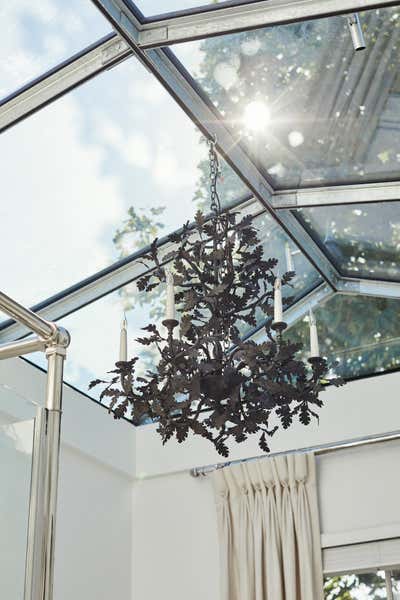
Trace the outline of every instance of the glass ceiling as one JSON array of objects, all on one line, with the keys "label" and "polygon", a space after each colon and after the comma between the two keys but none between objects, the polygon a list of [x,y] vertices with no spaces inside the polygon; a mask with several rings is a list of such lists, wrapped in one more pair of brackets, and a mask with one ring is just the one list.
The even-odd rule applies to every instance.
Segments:
[{"label": "glass ceiling", "polygon": [[[71,335],[71,345],[68,351],[68,359],[65,364],[65,378],[67,382],[86,392],[89,381],[109,371],[118,359],[120,325],[125,311],[129,328],[129,356],[139,356],[144,369],[153,366],[156,355],[136,342],[136,338],[143,337],[142,327],[154,322],[160,323],[165,313],[165,304],[164,289],[149,294],[138,291],[134,281],[116,291],[60,320],[59,324],[67,329]],[[274,257],[278,258],[281,269],[285,271],[292,267],[296,268],[296,276],[292,283],[292,290],[287,286],[283,287],[284,297],[292,296],[292,302],[301,298],[321,283],[321,277],[271,217],[264,213],[255,219],[254,223],[257,228],[267,257],[273,248]],[[28,358],[44,368],[45,362],[41,353]],[[242,334],[247,336],[250,327],[243,323]],[[261,312],[258,316],[260,325],[264,318]],[[95,397],[96,388],[89,393]]]},{"label": "glass ceiling", "polygon": [[10,94],[19,87],[48,70],[111,31],[111,27],[90,2],[78,0],[40,0],[40,2],[31,2],[27,0],[14,0],[10,2],[2,2],[0,9],[0,20],[2,24],[0,75],[0,99]]},{"label": "glass ceiling", "polygon": [[[197,0],[136,0],[135,4],[146,17],[153,17],[156,15],[162,15],[165,13],[174,13],[180,11],[185,11],[191,9],[200,9],[208,5],[213,6],[217,4],[219,5],[245,4],[244,0]],[[249,0],[255,3],[256,0]]]},{"label": "glass ceiling", "polygon": [[400,17],[397,7],[364,12],[360,14],[367,47],[363,52],[354,52],[346,18],[338,16],[219,36],[179,45],[174,48],[177,56],[218,110],[237,138],[253,155],[276,188],[290,188],[336,183],[375,181],[398,177],[400,164],[400,55],[399,51]]},{"label": "glass ceiling", "polygon": [[400,242],[400,202],[388,202],[337,206],[315,207],[293,211],[304,226],[321,247],[323,247],[342,275],[385,280],[400,281],[400,266],[399,262]]},{"label": "glass ceiling", "polygon": [[[1,138],[2,186],[8,201],[1,204],[0,215],[5,246],[13,248],[13,267],[2,272],[2,286],[19,301],[30,306],[127,256],[151,242],[156,235],[162,236],[178,228],[187,220],[192,220],[198,205],[207,207],[206,192],[207,180],[199,169],[207,156],[207,149],[195,127],[172,99],[138,61],[131,59],[97,77],[3,134]],[[236,175],[224,164],[223,198],[226,204],[244,194],[247,190]],[[44,231],[50,230],[56,216],[57,243],[50,248],[43,240]],[[27,257],[34,257],[28,268]],[[179,144],[175,137],[175,131],[179,131]]]},{"label": "glass ceiling", "polygon": [[[337,294],[314,310],[318,326],[321,354],[338,363],[333,372],[347,379],[380,373],[400,368],[400,322],[398,318],[400,303],[398,299],[378,298],[362,296],[350,296]],[[305,356],[309,356],[309,333],[308,316],[291,327],[287,334],[293,342],[299,341],[303,343]]]},{"label": "glass ceiling", "polygon": [[[216,108],[216,115],[233,134],[233,146],[224,151],[236,172],[221,159],[223,177],[220,194],[225,206],[240,206],[251,197],[240,176],[241,165],[233,155],[236,143],[259,170],[259,178],[249,183],[255,192],[263,187],[263,175],[275,190],[321,186],[317,206],[279,212],[289,231],[287,216],[294,215],[304,230],[303,240],[294,227],[295,243],[256,199],[253,204],[266,254],[279,258],[281,270],[296,269],[293,303],[330,280],[319,259],[320,249],[339,275],[332,288],[340,291],[341,276],[374,281],[374,291],[393,298],[336,295],[316,309],[323,352],[340,359],[339,372],[347,377],[377,373],[398,367],[398,300],[400,233],[400,188],[394,202],[366,203],[363,194],[372,193],[367,182],[398,182],[400,161],[400,78],[399,59],[400,11],[398,6],[360,12],[367,50],[354,52],[345,16],[328,17],[230,34],[218,34],[218,22],[205,40],[184,42],[172,48],[183,65],[166,68],[189,71],[190,103],[177,88],[175,95],[187,112],[205,100]],[[68,301],[72,292],[65,289],[107,267],[117,272],[121,261],[142,250],[156,236],[163,237],[193,218],[198,207],[207,210],[208,167],[206,146],[198,130],[158,80],[165,76],[150,65],[146,69],[133,57],[111,68],[100,44],[95,76],[87,63],[67,89],[85,83],[61,97],[62,69],[49,104],[2,134],[0,141],[3,198],[0,211],[3,250],[2,289],[26,305],[33,305],[57,293]],[[0,71],[0,97],[5,96],[111,31],[111,25],[90,2],[46,0],[37,7],[23,0],[0,9],[1,21],[7,24],[2,41],[4,58]],[[122,310],[127,309],[131,354],[139,350],[134,340],[148,321],[161,318],[163,298],[154,299],[138,294],[133,282],[112,293],[112,285],[95,282],[90,291],[74,292],[78,300],[69,316],[58,321],[72,332],[72,342],[66,366],[66,380],[86,392],[89,380],[109,370],[115,363]],[[138,0],[137,6],[146,17],[188,9],[195,19],[196,8],[214,6],[200,0]],[[338,186],[350,183],[363,183],[356,204],[327,205],[324,186]],[[39,93],[34,82],[25,89],[32,92],[24,109],[28,115]],[[301,321],[291,328],[291,335],[306,340],[307,324]],[[14,110],[10,100],[0,105],[0,128],[2,113]],[[201,121],[202,130],[213,132],[213,122]],[[394,283],[379,290],[378,280]],[[238,7],[245,2],[218,2]],[[314,267],[304,256],[313,256]],[[59,317],[69,311],[60,307]]]}]

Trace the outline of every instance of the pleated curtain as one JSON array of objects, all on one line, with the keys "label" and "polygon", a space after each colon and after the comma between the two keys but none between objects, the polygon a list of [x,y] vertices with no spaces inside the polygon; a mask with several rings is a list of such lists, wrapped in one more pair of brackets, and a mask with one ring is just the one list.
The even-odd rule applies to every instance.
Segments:
[{"label": "pleated curtain", "polygon": [[212,475],[217,507],[220,547],[222,600],[323,600],[323,583],[319,519],[317,498],[315,458],[313,454],[299,454],[268,458],[243,463],[215,471]]}]

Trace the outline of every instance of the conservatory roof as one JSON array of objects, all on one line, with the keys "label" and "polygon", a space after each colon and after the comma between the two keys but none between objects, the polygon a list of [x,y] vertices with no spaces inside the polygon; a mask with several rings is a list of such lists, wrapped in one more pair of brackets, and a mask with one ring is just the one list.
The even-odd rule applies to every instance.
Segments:
[{"label": "conservatory roof", "polygon": [[[48,0],[39,6],[19,0],[3,10],[3,60],[0,66],[0,122],[3,174],[2,245],[9,264],[2,271],[2,289],[47,318],[61,322],[73,334],[66,369],[66,380],[86,392],[88,381],[110,369],[115,360],[121,315],[127,309],[133,352],[139,350],[132,340],[157,312],[157,307],[135,289],[135,281],[144,271],[140,258],[155,235],[166,254],[172,249],[167,235],[192,218],[198,207],[207,207],[207,153],[202,138],[215,138],[222,160],[221,194],[225,208],[254,213],[266,251],[297,271],[292,302],[285,314],[294,335],[304,340],[304,316],[311,305],[316,308],[324,353],[337,359],[341,373],[350,378],[398,369],[400,270],[398,261],[400,245],[400,2],[365,0],[265,0],[216,2],[199,6],[195,0],[72,0],[67,7],[59,0]],[[357,7],[367,48],[355,53],[346,18]],[[21,326],[5,319],[0,324],[1,343],[27,335]],[[261,321],[254,330],[243,331],[245,336],[260,336]]]}]

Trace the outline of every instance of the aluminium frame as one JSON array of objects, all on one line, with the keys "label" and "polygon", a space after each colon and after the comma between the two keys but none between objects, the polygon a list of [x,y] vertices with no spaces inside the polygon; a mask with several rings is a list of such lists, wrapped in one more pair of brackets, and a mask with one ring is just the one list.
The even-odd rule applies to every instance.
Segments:
[{"label": "aluminium frame", "polygon": [[[158,19],[148,19],[142,23],[131,9],[129,17],[134,24],[136,41],[138,48],[145,49],[168,46],[177,43],[219,35],[296,21],[330,16],[398,4],[398,0],[264,0],[235,6],[223,5],[195,12],[182,11],[174,16],[164,15]],[[134,54],[124,40],[114,32],[96,42],[0,101],[0,132],[12,126],[21,120],[97,74],[114,66],[126,58]],[[121,17],[125,15],[127,4],[121,3]]]},{"label": "aluminium frame", "polygon": [[[302,19],[308,19],[355,11],[355,0],[273,0],[237,5],[223,5],[185,14],[166,15],[161,19],[149,19],[142,24],[133,10],[123,0],[93,0],[109,20],[121,30],[125,28],[124,38],[115,33],[111,33],[6,99],[0,105],[0,131],[8,128],[90,78],[134,55],[156,76],[207,136],[217,135],[222,153],[241,178],[315,266],[333,291],[355,294],[359,293],[394,298],[400,297],[400,284],[396,282],[385,282],[343,277],[291,213],[288,209],[320,205],[358,203],[362,193],[362,202],[392,201],[400,198],[400,182],[329,186],[285,191],[274,190],[219,120],[217,115],[180,71],[169,54],[155,48],[160,45],[156,38],[160,28],[168,28],[170,38],[162,41],[162,45],[177,43],[171,32],[181,30],[179,37],[186,31],[184,39],[194,39],[192,29],[197,27],[195,38],[254,28]],[[79,309],[137,278],[143,273],[136,262],[140,252],[125,261],[121,261],[34,307],[35,311],[49,319],[56,320]],[[18,323],[3,322],[0,326],[0,340],[5,341],[14,340],[26,334],[26,329]],[[400,4],[396,1],[356,0],[358,10]]]},{"label": "aluminium frame", "polygon": [[62,403],[63,366],[70,337],[66,330],[32,312],[0,291],[0,309],[35,333],[33,339],[0,345],[0,359],[5,359],[40,350],[45,352],[48,363],[45,406],[39,408],[35,421],[33,449],[26,562],[24,600],[53,600],[55,532],[59,462]]}]

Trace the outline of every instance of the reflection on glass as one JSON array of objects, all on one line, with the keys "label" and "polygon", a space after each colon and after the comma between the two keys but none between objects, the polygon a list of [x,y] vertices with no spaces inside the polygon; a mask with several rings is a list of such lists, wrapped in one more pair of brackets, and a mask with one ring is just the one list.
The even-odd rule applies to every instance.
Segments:
[{"label": "reflection on glass", "polygon": [[399,253],[400,249],[400,202],[392,202],[373,204],[364,204],[341,206],[331,206],[299,209],[294,212],[301,222],[329,256],[343,275],[365,278],[394,280],[400,281]]},{"label": "reflection on glass", "polygon": [[[175,46],[175,53],[208,95],[238,139],[246,145],[278,188],[316,185],[331,182],[378,180],[398,177],[400,162],[400,140],[398,133],[400,118],[400,90],[399,47],[400,25],[399,10],[395,7],[360,12],[367,48],[361,52],[354,52],[346,16],[337,16],[215,37],[199,42],[192,42]],[[257,122],[251,108],[264,117]]]},{"label": "reflection on glass", "polygon": [[[331,362],[337,361],[337,365],[334,370],[337,374],[346,378],[362,376],[384,372],[399,368],[400,364],[400,321],[398,317],[400,306],[400,300],[362,296],[350,296],[337,294],[323,304],[315,308],[314,312],[317,322],[321,354]],[[309,337],[308,316],[290,328],[288,335],[292,341],[303,343],[304,355],[309,356]]]},{"label": "reflection on glass", "polygon": [[[288,271],[294,271],[296,274],[291,283],[292,287],[286,286],[283,287],[283,296],[287,298],[291,303],[297,300],[313,289],[322,282],[321,276],[289,238],[279,225],[267,214],[263,214],[254,220],[254,225],[258,229],[260,240],[264,249],[264,254],[266,258],[273,257],[278,259],[277,271],[282,274]],[[260,323],[266,318],[260,309],[259,315]],[[243,335],[248,333],[248,327],[242,330]]]},{"label": "reflection on glass", "polygon": [[28,520],[34,423],[29,413],[34,412],[34,407],[30,406],[11,389],[0,383],[0,532],[0,598],[18,599],[23,598],[24,586],[26,547]]},{"label": "reflection on glass", "polygon": [[2,2],[0,9],[0,18],[2,25],[0,76],[0,99],[23,85],[94,42],[111,31],[109,23],[91,3],[78,0],[42,0],[38,2],[30,2],[26,0],[14,0],[10,2]]},{"label": "reflection on glass", "polygon": [[[71,345],[68,351],[68,359],[65,364],[65,380],[87,393],[89,382],[93,379],[104,376],[113,366],[118,359],[120,326],[125,311],[128,323],[128,357],[139,356],[142,369],[149,369],[158,359],[157,350],[137,343],[136,339],[145,335],[141,328],[150,323],[160,324],[165,314],[165,289],[162,285],[147,293],[139,292],[135,282],[131,283],[59,321],[71,334]],[[261,215],[254,222],[259,231],[259,236],[267,257],[278,257],[280,273],[288,271],[288,250],[291,254],[292,264],[297,273],[291,289],[285,286],[286,295],[290,295],[292,301],[302,296],[320,283],[320,276],[305,258],[299,252],[276,223],[267,215]],[[30,355],[30,359],[41,366],[46,367],[42,354]],[[242,334],[246,334],[250,326],[243,323]],[[97,397],[97,387],[89,392],[93,397]],[[259,318],[264,320],[265,316],[260,311]]]},{"label": "reflection on glass", "polygon": [[[32,305],[143,247],[155,237],[171,232],[193,218],[198,206],[208,206],[207,193],[209,182],[206,144],[201,142],[200,133],[159,83],[135,60],[130,60],[102,74],[3,134],[1,140],[2,188],[5,201],[1,203],[2,242],[4,261],[2,289],[23,304]],[[226,205],[246,191],[237,176],[224,164],[221,198]]]},{"label": "reflection on glass", "polygon": [[346,574],[329,577],[325,577],[324,582],[324,600],[376,600],[388,598],[386,588],[385,575],[384,571],[370,571],[370,572],[355,574]]}]

